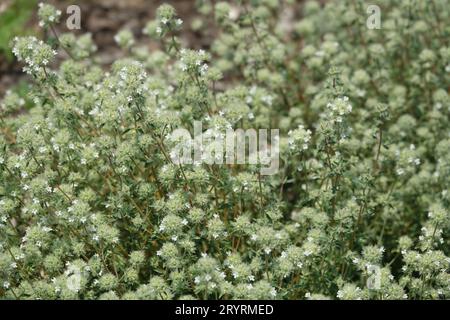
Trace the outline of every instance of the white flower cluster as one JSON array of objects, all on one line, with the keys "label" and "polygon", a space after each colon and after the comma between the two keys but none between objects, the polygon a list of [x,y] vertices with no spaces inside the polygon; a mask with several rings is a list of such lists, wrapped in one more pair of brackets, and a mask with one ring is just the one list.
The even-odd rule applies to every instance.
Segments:
[{"label": "white flower cluster", "polygon": [[29,74],[34,74],[38,73],[46,67],[54,56],[58,53],[54,50],[47,44],[42,41],[34,37],[24,37],[20,38],[16,37],[14,40],[13,52],[19,61],[24,61],[26,64],[23,71]]},{"label": "white flower cluster", "polygon": [[[226,2],[196,1],[201,13],[191,23],[207,51],[183,49],[178,32],[181,22],[172,6],[162,5],[146,29],[161,45],[158,49],[151,46],[134,47],[131,31],[120,31],[115,38],[125,54],[109,67],[99,65],[101,57],[89,57],[96,50],[90,36],[60,35],[58,47],[70,49],[71,60],[53,62],[53,47],[31,37],[14,40],[14,52],[37,84],[29,86],[25,96],[21,86],[8,92],[0,104],[0,299],[256,299],[446,299],[450,298],[448,245],[450,189],[450,138],[448,128],[448,73],[444,70],[450,60],[450,49],[444,37],[426,37],[426,31],[432,26],[428,0],[410,4],[416,18],[413,24],[399,14],[402,6],[386,1],[383,24],[390,33],[389,41],[379,32],[365,34],[366,24],[347,23],[359,14],[351,0],[330,1],[324,10],[320,0],[308,1],[302,6],[302,18],[293,31],[283,31],[283,37],[277,36],[285,23],[279,8],[296,10],[285,1],[273,0],[230,4]],[[257,170],[268,158],[268,145],[259,144],[259,160],[250,146],[257,130],[278,127],[285,138],[271,135],[271,147],[281,145],[282,172],[272,176],[258,175]],[[245,130],[245,158],[250,165],[223,163],[228,131],[236,132]],[[40,5],[41,24],[51,29],[61,14],[51,6]],[[409,47],[395,26],[412,35],[415,42],[407,56],[397,56],[398,47]],[[446,0],[434,0],[440,21],[445,21]],[[177,163],[178,157],[186,154],[191,162]],[[364,35],[366,41],[349,37],[349,33]],[[409,65],[411,72],[399,72],[400,65]]]},{"label": "white flower cluster", "polygon": [[182,19],[176,17],[176,13],[174,8],[168,4],[164,4],[158,8],[157,15],[157,25],[155,30],[158,36],[162,36],[166,33],[180,28],[183,22]]},{"label": "white flower cluster", "polygon": [[288,132],[289,138],[288,142],[289,146],[289,149],[293,152],[297,153],[298,152],[302,152],[308,150],[312,132],[308,129],[305,129],[303,125],[298,125],[300,126],[296,129]]},{"label": "white flower cluster", "polygon": [[205,75],[208,70],[209,66],[206,62],[209,57],[207,53],[203,49],[196,51],[183,49],[180,51],[181,55],[180,62],[179,66],[182,71],[185,72],[197,75],[201,75],[201,76]]},{"label": "white flower cluster", "polygon": [[131,47],[135,42],[133,34],[130,30],[126,29],[122,29],[124,30],[119,31],[114,37],[115,42],[121,47],[127,49]]},{"label": "white flower cluster", "polygon": [[42,27],[46,27],[59,22],[62,12],[51,5],[42,3],[39,3],[38,18],[39,16],[39,26]]},{"label": "white flower cluster", "polygon": [[327,104],[327,107],[329,111],[328,115],[331,120],[336,123],[342,123],[344,119],[344,117],[352,112],[352,106],[349,102],[349,98],[346,96],[342,96],[344,97],[339,97],[334,100],[334,101]]}]

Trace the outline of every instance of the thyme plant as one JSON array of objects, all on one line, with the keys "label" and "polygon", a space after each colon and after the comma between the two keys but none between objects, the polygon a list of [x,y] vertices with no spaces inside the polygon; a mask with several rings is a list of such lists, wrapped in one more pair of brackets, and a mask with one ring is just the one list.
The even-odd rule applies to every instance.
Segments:
[{"label": "thyme plant", "polygon": [[[449,128],[450,22],[448,1],[380,0],[382,29],[367,29],[366,1],[309,1],[301,5],[289,0],[235,1],[197,1],[200,18],[187,25],[171,5],[162,5],[142,32],[161,49],[144,48],[129,29],[120,31],[114,39],[126,54],[104,71],[95,56],[96,47],[90,35],[57,34],[54,26],[62,20],[61,12],[46,3],[39,7],[40,24],[52,37],[48,43],[33,37],[15,38],[12,51],[34,82],[26,98],[10,90],[0,104],[0,299],[441,299],[450,297],[449,276],[450,133]],[[192,129],[193,121],[202,121],[204,129],[280,128],[280,166],[278,174],[261,176],[258,165],[180,164],[173,161],[171,132],[178,128]],[[187,28],[193,28],[209,43],[190,48],[181,38]],[[27,112],[21,112],[26,99],[33,107]]]}]

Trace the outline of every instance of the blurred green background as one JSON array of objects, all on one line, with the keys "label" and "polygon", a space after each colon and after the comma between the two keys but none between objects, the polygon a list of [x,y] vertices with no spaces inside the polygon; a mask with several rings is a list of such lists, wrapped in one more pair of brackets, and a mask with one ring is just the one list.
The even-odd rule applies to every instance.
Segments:
[{"label": "blurred green background", "polygon": [[0,6],[0,52],[1,58],[11,61],[13,57],[10,47],[10,43],[13,37],[17,35],[30,34],[34,33],[32,28],[27,28],[27,25],[35,10],[36,10],[37,0],[3,0]]}]

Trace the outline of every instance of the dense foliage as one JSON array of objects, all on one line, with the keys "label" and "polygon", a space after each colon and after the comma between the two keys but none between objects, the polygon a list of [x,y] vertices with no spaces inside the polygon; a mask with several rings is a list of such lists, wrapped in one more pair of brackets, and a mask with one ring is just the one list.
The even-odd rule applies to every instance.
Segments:
[{"label": "dense foliage", "polygon": [[8,61],[13,60],[13,55],[10,49],[9,44],[14,35],[23,34],[32,34],[35,32],[26,28],[26,26],[30,19],[35,8],[37,1],[35,0],[16,0],[12,2],[4,1],[0,4],[0,59],[6,59]]},{"label": "dense foliage", "polygon": [[[52,45],[31,37],[14,39],[14,53],[35,83],[27,98],[35,105],[28,113],[21,112],[24,100],[12,90],[2,99],[0,111],[0,297],[10,299],[426,299],[450,298],[449,274],[450,134],[449,128],[450,32],[449,1],[380,0],[381,29],[367,29],[367,4],[360,0],[329,1],[324,5],[311,1],[301,5],[292,1],[254,0],[233,2],[197,1],[203,18],[192,21],[192,28],[210,42],[205,48],[187,49],[179,36],[189,27],[169,4],[160,7],[143,32],[160,45],[161,51],[137,45],[131,30],[123,30],[114,38],[128,55],[103,71],[95,58],[96,47],[89,35],[62,34]],[[179,165],[170,160],[171,132],[177,128],[191,128],[194,120],[203,121],[203,128],[280,128],[280,169],[277,175],[260,176],[258,165]],[[61,19],[55,8],[42,4],[38,10],[42,28],[50,28]],[[379,276],[377,286],[366,285],[372,276]],[[55,56],[67,58],[56,64]]]}]

